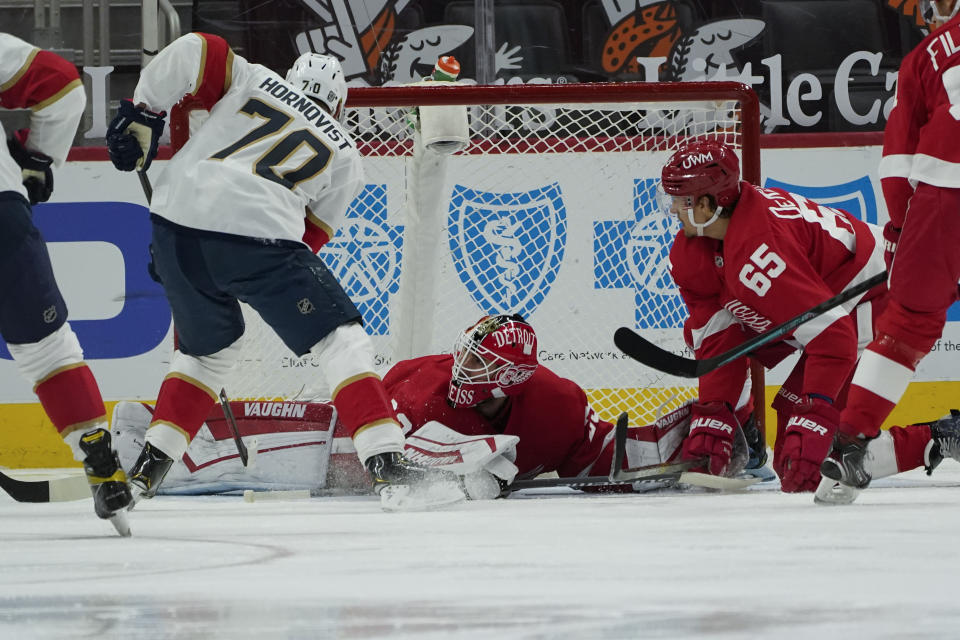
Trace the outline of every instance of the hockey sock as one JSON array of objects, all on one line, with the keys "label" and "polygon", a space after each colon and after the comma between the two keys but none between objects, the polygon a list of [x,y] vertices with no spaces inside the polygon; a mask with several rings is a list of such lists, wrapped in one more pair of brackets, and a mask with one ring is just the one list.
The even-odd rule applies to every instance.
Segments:
[{"label": "hockey sock", "polygon": [[[107,423],[105,407],[95,378],[87,365],[81,362],[58,369],[37,383],[34,389],[47,415],[60,434],[70,445],[76,459],[82,462],[84,455],[77,444],[79,433]],[[68,439],[71,434],[78,435]]]},{"label": "hockey sock", "polygon": [[929,425],[922,424],[900,427],[890,427],[889,432],[893,440],[898,472],[908,471],[916,468],[925,466],[927,462],[925,458],[931,438],[931,431]]},{"label": "hockey sock", "polygon": [[198,382],[176,374],[171,374],[164,380],[159,393],[151,424],[147,431],[146,440],[175,460],[178,460],[189,443],[199,430],[217,400],[215,393]]},{"label": "hockey sock", "polygon": [[391,404],[380,379],[373,372],[363,376],[345,381],[334,391],[333,402],[340,420],[352,437],[359,457],[363,462],[371,456],[380,453],[403,450],[404,441],[403,434],[392,409]]},{"label": "hockey sock", "polygon": [[919,362],[925,354],[902,341],[881,333],[871,343],[863,353],[849,388],[847,403],[841,418],[841,431],[853,435],[863,435],[874,438],[879,432],[880,427],[905,392]]}]

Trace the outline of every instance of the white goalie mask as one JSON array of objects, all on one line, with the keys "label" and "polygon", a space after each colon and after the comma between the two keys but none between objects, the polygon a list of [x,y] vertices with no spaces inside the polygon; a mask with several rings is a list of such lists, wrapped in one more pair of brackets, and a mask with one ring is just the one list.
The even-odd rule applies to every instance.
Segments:
[{"label": "white goalie mask", "polygon": [[452,407],[470,407],[490,398],[502,398],[516,393],[532,377],[538,366],[536,336],[532,327],[520,315],[487,315],[459,336],[454,349],[454,359],[448,391],[448,401]]},{"label": "white goalie mask", "polygon": [[343,122],[344,109],[347,93],[347,88],[344,74],[339,60],[335,57],[323,54],[309,52],[301,55],[293,64],[287,73],[286,80],[311,97],[318,99],[338,121]]},{"label": "white goalie mask", "polygon": [[956,0],[951,10],[948,15],[941,15],[937,6],[936,0],[921,0],[920,6],[923,17],[928,24],[947,21],[954,17],[960,9],[960,0]]}]

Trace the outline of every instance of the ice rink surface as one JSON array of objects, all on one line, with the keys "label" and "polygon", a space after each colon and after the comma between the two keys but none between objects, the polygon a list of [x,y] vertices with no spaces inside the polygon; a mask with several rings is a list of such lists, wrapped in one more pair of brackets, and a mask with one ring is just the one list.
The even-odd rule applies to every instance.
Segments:
[{"label": "ice rink surface", "polygon": [[462,504],[442,512],[385,514],[374,498],[317,498],[287,502],[244,502],[241,497],[161,497],[142,503],[131,515],[133,538],[119,539],[109,524],[94,518],[91,501],[35,505],[0,499],[0,639],[77,638],[140,640],[171,638],[407,638],[412,639],[511,638],[750,638],[776,640],[791,638],[955,638],[960,636],[960,599],[955,592],[960,566],[957,537],[960,527],[960,465],[947,460],[931,479],[918,472],[878,483],[849,507],[814,506],[810,494],[786,495],[764,484],[738,494],[680,493],[592,496],[571,493]]}]

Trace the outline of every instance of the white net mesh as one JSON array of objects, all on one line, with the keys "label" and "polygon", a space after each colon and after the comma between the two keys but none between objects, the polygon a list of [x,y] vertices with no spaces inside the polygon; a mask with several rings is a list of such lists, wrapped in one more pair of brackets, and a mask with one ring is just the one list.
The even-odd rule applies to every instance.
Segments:
[{"label": "white net mesh", "polygon": [[[638,421],[650,420],[661,405],[671,407],[695,394],[695,381],[669,378],[629,360],[615,349],[611,337],[619,326],[629,326],[665,348],[691,356],[682,339],[683,304],[666,270],[669,246],[680,225],[660,212],[657,193],[661,165],[675,148],[692,137],[719,139],[742,152],[742,109],[738,100],[719,100],[706,93],[698,101],[656,97],[656,83],[636,85],[633,96],[605,95],[599,86],[582,93],[594,103],[544,104],[543,87],[515,86],[498,88],[519,104],[469,104],[470,144],[452,156],[423,151],[411,122],[409,86],[392,107],[352,107],[346,122],[365,157],[366,187],[349,209],[349,221],[320,253],[362,313],[377,350],[377,366],[383,374],[396,360],[451,350],[457,334],[486,313],[522,313],[537,331],[540,363],[584,386],[595,408],[608,420],[626,409]],[[319,362],[311,357],[296,358],[254,313],[249,311],[244,358],[225,388],[232,398],[326,398]],[[390,89],[379,89],[377,104],[390,104]],[[428,104],[436,98],[427,90],[415,104]]]}]

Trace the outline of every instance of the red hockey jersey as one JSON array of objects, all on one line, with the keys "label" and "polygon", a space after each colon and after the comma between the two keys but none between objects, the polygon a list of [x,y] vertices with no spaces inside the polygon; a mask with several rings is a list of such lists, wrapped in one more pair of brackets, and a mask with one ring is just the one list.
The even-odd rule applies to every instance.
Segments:
[{"label": "red hockey jersey", "polygon": [[559,377],[542,364],[516,395],[511,395],[508,410],[491,421],[472,408],[452,408],[446,399],[454,356],[446,354],[428,356],[399,362],[390,369],[383,381],[388,393],[396,402],[402,423],[409,419],[414,431],[431,420],[435,420],[464,435],[505,434],[519,436],[516,464],[522,477],[553,471],[564,477],[575,476],[585,472],[605,474],[609,471],[612,457],[613,425],[600,419],[590,406],[583,390],[573,381]]},{"label": "red hockey jersey", "polygon": [[902,227],[909,199],[918,181],[942,187],[960,188],[960,147],[956,142],[960,132],[960,20],[960,14],[929,35],[902,60],[898,76],[895,105],[889,116],[885,129],[883,155],[879,169],[884,195],[891,221],[898,227]]},{"label": "red hockey jersey", "polygon": [[[817,204],[801,196],[778,189],[765,189],[741,182],[742,195],[734,210],[724,241],[678,234],[670,253],[670,270],[690,313],[685,325],[685,338],[699,359],[715,356],[783,322],[884,270],[880,229],[861,222],[848,213]],[[791,338],[807,355],[802,393],[819,393],[835,399],[857,359],[858,334],[851,310],[862,301],[881,293],[881,286],[796,328]],[[724,401],[734,405],[742,390],[748,362],[743,358],[700,378],[700,401]]]}]

